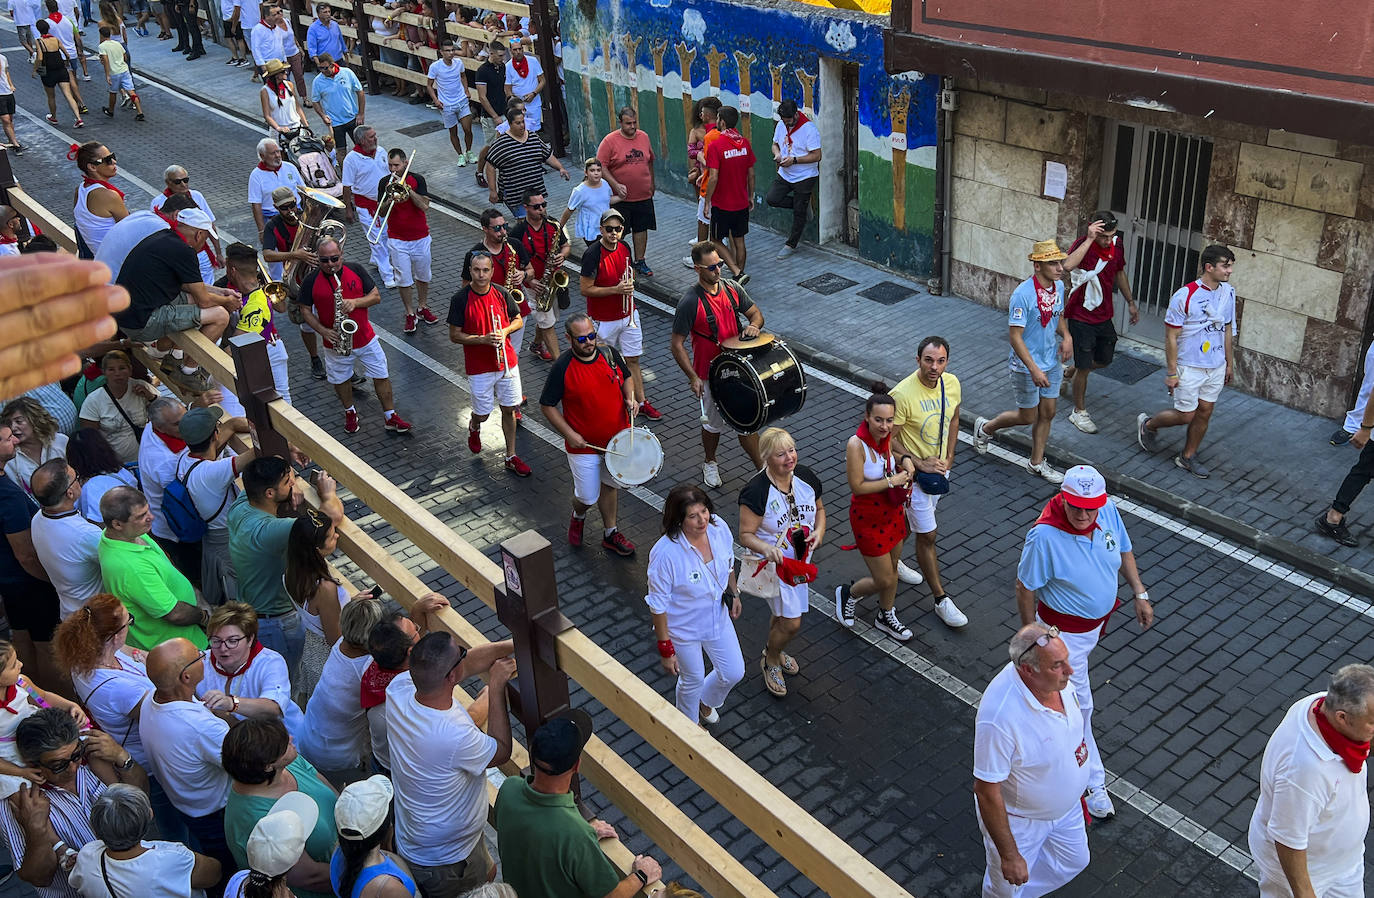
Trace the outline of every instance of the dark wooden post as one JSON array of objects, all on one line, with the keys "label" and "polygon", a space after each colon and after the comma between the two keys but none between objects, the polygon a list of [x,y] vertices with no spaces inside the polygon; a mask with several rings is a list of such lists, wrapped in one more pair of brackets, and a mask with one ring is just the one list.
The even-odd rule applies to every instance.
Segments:
[{"label": "dark wooden post", "polygon": [[569,140],[566,108],[563,97],[563,86],[559,79],[559,65],[553,51],[553,42],[556,38],[557,17],[549,8],[557,0],[530,0],[532,23],[538,35],[536,50],[545,74],[544,108],[545,122],[553,126],[546,132],[554,156],[561,156],[566,152]]},{"label": "dark wooden post", "polygon": [[[379,78],[372,66],[372,60],[370,52],[371,38],[370,18],[365,11],[363,0],[353,0],[354,18],[354,24],[356,35],[356,49],[360,57],[368,93],[374,95],[379,94],[381,90]],[[338,151],[343,153],[343,148],[339,147]]]},{"label": "dark wooden post", "polygon": [[287,439],[272,426],[267,403],[281,398],[276,388],[266,349],[266,342],[259,333],[234,335],[229,341],[236,372],[235,392],[244,408],[250,427],[252,442],[260,456],[277,456],[290,459]]},{"label": "dark wooden post", "polygon": [[[300,18],[303,13],[313,16],[313,5],[312,0],[289,0],[288,9],[291,22],[291,30],[299,47],[304,55],[303,62],[311,59],[306,49],[307,44],[306,33],[308,26],[301,23]],[[340,65],[344,62],[340,60]]]},{"label": "dark wooden post", "polygon": [[9,204],[9,190],[19,185],[14,175],[8,151],[0,147],[0,203]]}]

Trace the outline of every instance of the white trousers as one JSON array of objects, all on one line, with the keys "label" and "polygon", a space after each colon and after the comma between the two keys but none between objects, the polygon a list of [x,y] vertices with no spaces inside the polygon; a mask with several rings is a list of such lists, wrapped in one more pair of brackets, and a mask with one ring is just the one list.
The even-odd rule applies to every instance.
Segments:
[{"label": "white trousers", "polygon": [[[1317,880],[1312,883],[1317,898],[1364,898],[1364,866],[1362,858],[1351,858],[1352,863],[1346,875],[1335,882]],[[1281,868],[1271,866],[1262,860],[1258,865],[1260,898],[1293,898],[1294,894]]]},{"label": "white trousers", "polygon": [[1094,707],[1089,676],[1088,656],[1099,641],[1101,630],[1100,626],[1087,633],[1078,634],[1061,632],[1059,636],[1069,650],[1069,662],[1074,671],[1070,679],[1081,710],[1084,724],[1084,738],[1088,754],[1088,789],[1105,787],[1105,769],[1091,726],[1092,715]]},{"label": "white trousers", "polygon": [[278,334],[277,339],[267,344],[267,353],[272,370],[274,383],[279,393],[289,404],[291,400],[288,376],[288,354],[280,334]]},{"label": "white trousers", "polygon": [[1070,881],[1088,866],[1089,856],[1085,820],[1080,804],[1075,803],[1070,811],[1057,820],[1038,820],[1008,815],[1012,837],[1028,868],[1028,881],[1020,886],[1013,886],[1002,876],[1000,855],[990,836],[979,812],[978,820],[985,847],[986,867],[982,889],[982,898],[1038,898],[1056,890]]},{"label": "white trousers", "polygon": [[[391,263],[386,233],[384,230],[382,237],[376,244],[371,244],[370,262],[377,267],[384,281],[395,278]],[[359,222],[363,227],[365,233],[371,228],[373,217],[372,212],[358,205],[357,210]]]},{"label": "white trousers", "polygon": [[1364,375],[1354,407],[1348,411],[1344,422],[1343,429],[1352,434],[1356,432],[1362,422],[1360,418],[1366,407],[1374,388],[1374,343],[1371,343],[1364,360]]},{"label": "white trousers", "polygon": [[[718,627],[715,637],[706,640],[696,641],[673,638],[679,664],[679,675],[676,690],[676,707],[693,722],[699,722],[700,704],[716,709],[723,704],[729,692],[744,676],[744,662],[738,637],[727,616],[726,622]],[[705,671],[705,657],[711,660],[712,670],[708,675]]]}]

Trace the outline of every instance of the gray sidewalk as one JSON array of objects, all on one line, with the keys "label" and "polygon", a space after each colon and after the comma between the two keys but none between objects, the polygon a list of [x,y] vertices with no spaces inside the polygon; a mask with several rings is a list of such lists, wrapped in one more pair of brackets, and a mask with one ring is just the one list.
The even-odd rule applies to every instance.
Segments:
[{"label": "gray sidewalk", "polygon": [[[1103,469],[1114,490],[1182,516],[1248,548],[1258,550],[1359,593],[1374,593],[1371,498],[1355,508],[1350,525],[1366,544],[1350,550],[1313,533],[1312,520],[1325,508],[1358,453],[1326,443],[1336,423],[1232,390],[1224,392],[1200,455],[1212,469],[1211,478],[1201,481],[1171,464],[1183,437],[1182,428],[1162,435],[1163,450],[1153,457],[1141,451],[1135,441],[1135,415],[1168,407],[1158,362],[1122,346],[1116,363],[1090,379],[1089,407],[1101,432],[1084,435],[1066,421],[1069,408],[1062,408],[1051,435],[1049,457],[1062,467],[1084,461]],[[914,370],[915,345],[926,334],[942,334],[952,345],[950,369],[963,382],[965,424],[1013,405],[1007,377],[1006,313],[955,297],[933,296],[916,281],[834,251],[809,245],[787,260],[774,259],[784,237],[757,226],[749,233],[749,293],[766,314],[769,329],[781,335],[809,362],[864,377],[871,373],[893,384]],[[416,148],[415,169],[427,177],[432,195],[474,214],[488,205],[487,191],[476,186],[471,165],[460,169],[435,111],[382,95],[368,97],[366,121],[378,129],[381,145]],[[207,57],[190,64],[153,39],[133,38],[134,73],[196,95],[209,106],[258,120],[258,88],[243,69],[225,67],[226,50],[207,43]],[[637,281],[645,294],[673,303],[696,279],[681,261],[695,235],[695,204],[662,194],[656,200],[659,229],[650,235],[648,256],[655,276]],[[581,171],[577,160],[563,160],[575,177],[569,184],[551,172],[547,178],[552,209],[560,209]],[[143,92],[151,127],[158,127],[158,90]],[[1028,432],[999,434],[997,439],[1027,447]],[[461,248],[442,247],[435,264],[447,264]],[[650,397],[681,384],[650,384]]]}]

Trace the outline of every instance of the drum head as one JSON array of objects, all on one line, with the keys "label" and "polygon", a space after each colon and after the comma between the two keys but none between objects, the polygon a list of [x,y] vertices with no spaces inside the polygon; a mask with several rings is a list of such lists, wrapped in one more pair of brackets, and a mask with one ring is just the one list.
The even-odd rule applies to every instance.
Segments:
[{"label": "drum head", "polygon": [[760,350],[748,353],[724,350],[711,362],[708,380],[712,398],[723,420],[735,431],[742,434],[756,433],[768,425],[800,410],[805,401],[806,389],[805,373],[794,355],[782,340],[776,340]]},{"label": "drum head", "polygon": [[623,486],[636,486],[645,483],[654,477],[662,467],[664,456],[660,442],[654,434],[644,427],[634,427],[620,431],[608,443],[605,458],[606,467],[613,479]]},{"label": "drum head", "polygon": [[720,346],[724,349],[748,353],[752,351],[764,349],[774,342],[775,336],[771,333],[763,332],[752,338],[745,338],[738,336],[725,339],[721,341]]}]

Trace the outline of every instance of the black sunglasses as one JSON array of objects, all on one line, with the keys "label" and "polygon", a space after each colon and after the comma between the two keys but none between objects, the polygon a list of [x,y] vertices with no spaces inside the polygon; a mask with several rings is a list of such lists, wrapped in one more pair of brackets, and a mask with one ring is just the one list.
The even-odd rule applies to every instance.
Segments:
[{"label": "black sunglasses", "polygon": [[597,333],[594,333],[582,336],[570,335],[572,340],[580,344],[583,344],[596,341],[598,337]]},{"label": "black sunglasses", "polygon": [[175,178],[171,179],[171,183],[181,185],[188,184],[190,180],[189,176],[184,178]]},{"label": "black sunglasses", "polygon": [[620,226],[616,226],[606,225],[608,226],[603,226],[602,230],[608,233],[622,233],[624,230],[624,228]]},{"label": "black sunglasses", "polygon": [[332,263],[337,262],[341,260],[341,255],[334,255],[332,256],[322,256],[318,257],[320,262],[325,262]]},{"label": "black sunglasses", "polygon": [[547,208],[548,204],[547,201],[543,203],[528,203],[526,208],[533,209],[542,209]]},{"label": "black sunglasses", "polygon": [[106,165],[114,163],[117,161],[117,157],[115,153],[112,152],[97,161],[97,164],[102,165]]},{"label": "black sunglasses", "polygon": [[79,763],[87,754],[88,748],[85,742],[79,742],[68,758],[54,761],[40,761],[40,766],[55,774],[60,774],[64,772],[74,763]]},{"label": "black sunglasses", "polygon": [[446,677],[451,676],[456,669],[461,665],[468,653],[468,648],[459,645],[459,657],[450,669]]},{"label": "black sunglasses", "polygon": [[694,267],[713,272],[717,272],[723,267],[724,263],[720,262],[712,264],[698,264]]},{"label": "black sunglasses", "polygon": [[132,626],[136,620],[135,616],[131,613],[126,611],[127,615],[127,621],[119,628],[122,629]]},{"label": "black sunglasses", "polygon": [[207,655],[206,651],[202,650],[198,652],[197,657],[183,667],[179,673],[179,677],[185,673],[192,666],[203,661]]}]

